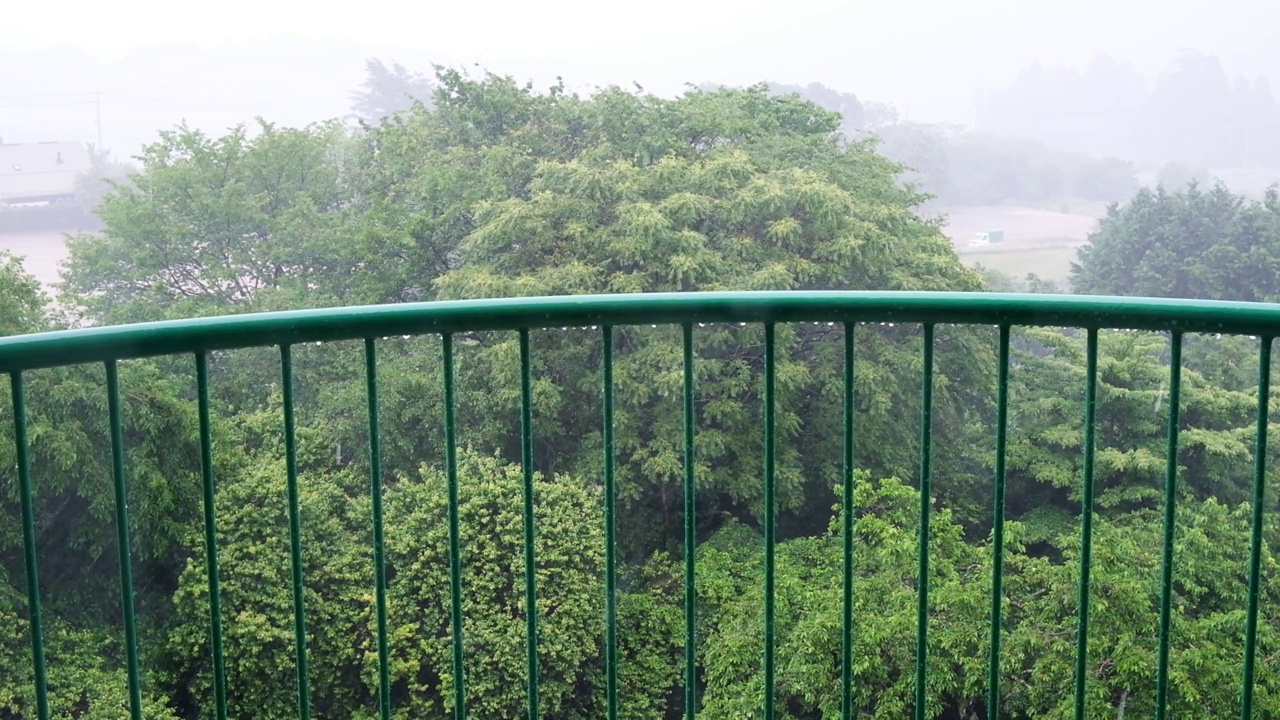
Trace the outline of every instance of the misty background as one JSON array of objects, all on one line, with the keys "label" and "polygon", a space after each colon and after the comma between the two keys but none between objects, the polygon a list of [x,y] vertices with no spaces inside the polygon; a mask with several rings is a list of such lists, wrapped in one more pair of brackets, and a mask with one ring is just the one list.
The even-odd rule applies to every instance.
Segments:
[{"label": "misty background", "polygon": [[[622,718],[751,718],[767,695],[778,718],[999,719],[1280,716],[1280,443],[1265,442],[1280,396],[1266,315],[1280,300],[1280,8],[1273,0],[1224,3],[821,0],[398,4],[85,2],[0,8],[0,366],[11,368],[13,392],[1,391],[0,480],[0,652],[0,718],[256,718],[603,718],[618,695]],[[995,310],[972,323],[905,323],[893,308],[843,323],[710,323],[475,332],[418,323],[397,337],[305,344],[288,328],[243,336],[280,349],[191,340],[181,355],[91,363],[8,335],[279,310],[346,308],[345,318],[376,318],[387,303],[627,293],[833,290],[1021,293],[1173,298],[1272,303],[1247,310],[1219,306],[1077,319],[1087,327],[1017,327]],[[1110,332],[1112,321],[1171,332]],[[1005,297],[1043,322],[1034,299]]]},{"label": "misty background", "polygon": [[[1219,181],[1255,199],[1280,178],[1280,109],[1271,82],[1280,76],[1280,7],[1262,0],[1207,4],[1087,0],[1062,7],[1032,6],[1010,0],[875,2],[663,2],[605,8],[574,0],[526,4],[503,2],[409,8],[378,1],[352,7],[235,1],[184,13],[143,1],[105,6],[73,1],[57,19],[35,5],[6,8],[6,27],[14,29],[0,46],[0,138],[4,143],[81,142],[101,149],[105,158],[125,164],[164,130],[182,123],[216,136],[259,118],[290,127],[338,117],[354,127],[378,114],[360,106],[360,90],[379,80],[429,102],[435,65],[513,76],[542,90],[561,80],[568,90],[585,94],[614,85],[673,97],[689,89],[769,83],[776,93],[795,92],[843,115],[846,137],[879,136],[881,152],[910,168],[906,177],[935,198],[924,210],[939,215],[963,254],[976,233],[1000,228],[1012,243],[1044,249],[1034,263],[1045,275],[1063,280],[1069,251],[1084,243],[1108,203],[1125,201],[1142,185]],[[43,237],[6,242],[52,281],[60,250]]]},{"label": "misty background", "polygon": [[[362,3],[358,14],[349,7],[294,3],[251,3],[238,0],[185,14],[151,3],[67,3],[64,17],[53,17],[34,3],[6,8],[6,26],[11,29],[0,48],[0,131],[8,142],[96,138],[97,91],[101,94],[103,143],[124,156],[182,118],[194,126],[216,130],[258,115],[291,125],[349,113],[351,89],[362,81],[365,59],[375,56],[430,75],[431,64],[473,65],[545,86],[559,76],[573,89],[637,83],[662,96],[680,93],[688,83],[824,85],[840,92],[894,105],[902,118],[1027,137],[1062,149],[1125,157],[1144,162],[1219,160],[1190,145],[1197,120],[1275,106],[1268,79],[1280,76],[1280,8],[1263,0],[1237,0],[1216,5],[1132,0],[1122,3],[1088,0],[1054,8],[1004,0],[953,3],[919,0],[904,2],[662,2],[610,8],[573,0],[534,3],[493,2],[408,9],[389,2]],[[1143,114],[1191,113],[1166,143],[1132,135]],[[1185,52],[1210,56],[1188,62]]]}]

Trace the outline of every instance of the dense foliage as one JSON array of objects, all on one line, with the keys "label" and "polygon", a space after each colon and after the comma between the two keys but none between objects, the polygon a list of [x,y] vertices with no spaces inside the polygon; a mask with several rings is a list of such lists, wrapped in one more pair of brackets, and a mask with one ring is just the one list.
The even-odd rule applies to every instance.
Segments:
[{"label": "dense foliage", "polygon": [[[166,132],[139,157],[140,171],[102,200],[103,236],[74,239],[60,299],[73,321],[102,324],[296,307],[542,294],[775,289],[979,290],[991,286],[961,264],[898,165],[879,154],[876,142],[841,134],[841,116],[777,87],[699,89],[672,100],[611,88],[587,97],[444,70],[429,82],[399,67],[370,66],[366,128],[245,126],[216,138],[182,127]],[[1010,719],[1072,717],[1085,347],[1083,332],[1027,328],[1014,334],[1010,398],[1001,715]],[[27,373],[28,414],[52,699],[58,717],[127,717],[105,392],[100,367],[74,367]],[[1256,340],[1191,337],[1183,373],[1171,712],[1219,717],[1233,713],[1239,677],[1256,387]],[[604,562],[599,328],[531,332],[540,685],[544,717],[600,718],[604,701]],[[316,717],[376,718],[379,698],[363,345],[340,343],[295,348],[299,480],[312,711]],[[696,327],[698,702],[706,718],[754,717],[762,695],[762,330],[755,327]],[[1100,336],[1090,717],[1153,712],[1169,349],[1164,337],[1106,331]],[[660,327],[615,330],[620,686],[624,718],[678,717],[683,709],[683,455],[680,330]],[[146,718],[214,716],[193,362],[184,356],[121,365]],[[211,354],[221,591],[232,717],[285,718],[297,714],[279,357],[266,349]],[[832,717],[840,706],[842,327],[791,325],[778,327],[777,716]],[[857,326],[854,706],[860,717],[898,720],[913,710],[921,344],[916,326]],[[387,338],[378,341],[392,710],[397,718],[447,717],[454,703],[440,339]],[[469,713],[478,719],[518,717],[525,701],[525,610],[518,339],[510,333],[456,336],[461,537]],[[996,337],[993,328],[937,328],[928,717],[966,720],[986,715]],[[1196,188],[1143,193],[1110,213],[1075,274],[1080,289],[1273,299],[1261,273],[1234,282],[1219,270],[1264,268],[1276,199],[1257,204]],[[0,537],[0,719],[33,714],[20,526],[7,522]],[[66,324],[15,259],[0,256],[0,335]],[[1273,520],[1263,558],[1261,657],[1280,652]],[[19,517],[13,445],[0,442],[0,517]],[[1280,676],[1259,673],[1258,713],[1280,715]],[[431,101],[398,103],[404,86],[435,88]],[[12,399],[0,392],[0,424],[10,424]]]},{"label": "dense foliage", "polygon": [[1272,302],[1280,301],[1280,196],[1274,188],[1260,201],[1251,201],[1234,194],[1219,183],[1205,189],[1194,183],[1182,188],[1143,189],[1127,205],[1111,207],[1072,268],[1072,286],[1078,292],[1086,293]]}]

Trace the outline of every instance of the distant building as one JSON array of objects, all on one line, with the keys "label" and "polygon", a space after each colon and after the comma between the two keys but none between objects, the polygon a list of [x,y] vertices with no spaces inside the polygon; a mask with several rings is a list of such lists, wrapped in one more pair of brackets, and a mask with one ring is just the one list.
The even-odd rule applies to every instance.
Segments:
[{"label": "distant building", "polygon": [[92,164],[88,148],[80,142],[53,142],[18,144],[5,144],[0,141],[0,206],[67,202],[74,199],[76,179],[91,168]]}]

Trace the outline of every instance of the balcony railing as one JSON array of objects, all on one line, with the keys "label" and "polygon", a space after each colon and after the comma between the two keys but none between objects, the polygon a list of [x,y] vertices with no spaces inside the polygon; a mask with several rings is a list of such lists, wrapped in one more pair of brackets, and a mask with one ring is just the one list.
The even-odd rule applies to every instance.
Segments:
[{"label": "balcony railing", "polygon": [[614,327],[658,323],[683,327],[685,713],[690,720],[697,714],[695,503],[694,337],[700,323],[761,323],[764,327],[764,718],[774,717],[775,645],[775,329],[778,324],[820,322],[843,326],[844,388],[841,529],[843,534],[842,717],[852,717],[854,642],[854,334],[859,323],[919,323],[923,328],[914,718],[926,718],[927,649],[929,642],[930,433],[934,383],[934,326],[980,325],[999,329],[987,714],[999,718],[1009,373],[1011,327],[1056,326],[1084,329],[1087,338],[1077,631],[1075,639],[1074,718],[1084,719],[1090,632],[1090,573],[1093,542],[1094,430],[1100,329],[1167,332],[1171,339],[1166,485],[1163,502],[1163,557],[1156,671],[1157,719],[1168,707],[1171,597],[1172,598],[1182,337],[1187,333],[1250,335],[1259,337],[1258,403],[1240,718],[1252,718],[1272,338],[1280,334],[1280,305],[1064,296],[991,295],[962,293],[762,292],[523,298],[282,312],[95,328],[0,338],[0,372],[10,374],[35,698],[40,720],[50,717],[25,403],[24,372],[83,363],[105,364],[130,716],[142,718],[139,643],[134,603],[118,361],[162,355],[192,355],[200,426],[205,551],[216,718],[228,715],[209,397],[209,352],[248,347],[279,347],[287,476],[289,535],[299,718],[311,714],[291,346],[322,341],[364,340],[371,467],[375,610],[381,717],[390,718],[386,577],[384,562],[377,356],[379,337],[438,334],[442,336],[454,716],[467,717],[462,570],[459,548],[458,463],[456,458],[454,335],[479,331],[513,331],[520,335],[528,718],[539,718],[538,592],[535,583],[530,331],[538,328],[599,327],[602,348],[606,704],[609,719],[618,716],[617,560],[615,536]]}]

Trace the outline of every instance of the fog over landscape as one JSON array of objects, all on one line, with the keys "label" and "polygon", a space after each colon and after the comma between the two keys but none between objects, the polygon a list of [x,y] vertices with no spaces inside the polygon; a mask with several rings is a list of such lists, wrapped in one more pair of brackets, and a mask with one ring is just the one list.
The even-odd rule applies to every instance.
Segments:
[{"label": "fog over landscape", "polygon": [[[410,7],[387,1],[363,3],[360,12],[327,12],[313,4],[285,2],[263,4],[236,0],[200,12],[157,12],[163,4],[70,2],[66,17],[55,19],[34,3],[6,9],[6,26],[19,30],[0,45],[0,126],[8,142],[95,138],[94,108],[83,95],[102,91],[104,143],[122,153],[153,137],[155,129],[183,119],[211,130],[257,115],[290,124],[343,115],[349,110],[348,95],[362,77],[364,59],[375,56],[429,74],[431,63],[480,67],[546,85],[560,75],[573,88],[639,83],[656,94],[673,95],[691,83],[749,84],[762,81],[804,85],[815,82],[866,99],[893,104],[911,120],[973,125],[981,96],[1008,88],[1028,68],[1085,70],[1101,54],[1128,66],[1145,82],[1154,84],[1182,50],[1217,56],[1228,78],[1280,77],[1280,8],[1264,0],[1233,0],[1219,4],[1089,0],[1058,6],[1032,6],[1015,0],[868,2],[813,0],[785,3],[712,1],[691,3],[670,0],[604,9],[586,1],[504,2]],[[1021,112],[1052,118],[1062,111],[1047,97],[1040,108],[1021,108]],[[1097,109],[1077,106],[1074,111],[1088,117]]]},{"label": "fog over landscape", "polygon": [[1039,720],[1280,718],[1280,352],[1280,1],[742,0],[392,2],[31,0],[0,5],[0,720],[122,720],[601,720]]},{"label": "fog over landscape", "polygon": [[[980,227],[1019,227],[1011,241],[1079,245],[1107,202],[1126,198],[1134,185],[1186,177],[1215,178],[1253,197],[1280,177],[1280,115],[1270,81],[1280,77],[1280,7],[1262,0],[1237,0],[1221,5],[1090,0],[1061,7],[1035,7],[1009,0],[957,4],[942,2],[661,2],[631,9],[560,0],[541,4],[499,3],[407,8],[388,2],[366,3],[359,13],[321,11],[308,4],[234,2],[188,16],[140,3],[110,9],[91,3],[72,3],[71,19],[50,20],[46,11],[28,3],[9,10],[7,26],[23,29],[0,46],[0,140],[9,143],[76,141],[98,146],[122,163],[179,122],[215,135],[258,118],[290,127],[336,118],[354,126],[353,91],[362,84],[370,58],[430,79],[435,65],[506,74],[544,89],[561,78],[569,90],[586,93],[614,84],[672,97],[690,88],[770,82],[782,93],[809,89],[805,96],[845,115],[845,135],[883,137],[882,151],[914,171],[908,176],[936,198],[929,209],[953,215],[948,232],[962,247]],[[1130,166],[1080,168],[1084,158],[1120,160]],[[1057,258],[1046,273],[1061,279],[1066,266]],[[1017,218],[994,206],[1023,207]]]}]

